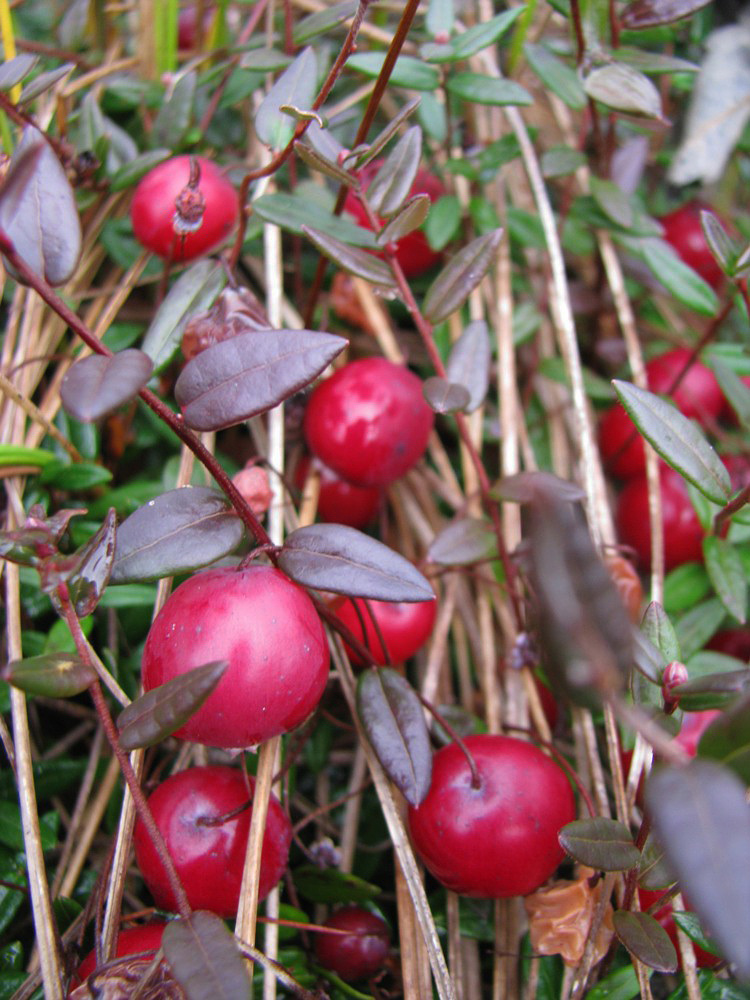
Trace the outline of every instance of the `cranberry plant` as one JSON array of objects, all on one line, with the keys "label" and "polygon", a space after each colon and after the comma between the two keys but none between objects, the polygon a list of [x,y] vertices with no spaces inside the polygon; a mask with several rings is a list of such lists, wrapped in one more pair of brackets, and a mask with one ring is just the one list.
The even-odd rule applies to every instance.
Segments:
[{"label": "cranberry plant", "polygon": [[0,709],[0,997],[245,998],[262,976],[264,997],[729,998],[750,996],[750,681],[747,613],[750,396],[747,89],[742,62],[747,28],[725,4],[693,0],[572,0],[495,9],[488,3],[242,2],[114,5],[0,1],[1,256],[4,273],[0,460],[5,498],[0,535],[5,641]]}]

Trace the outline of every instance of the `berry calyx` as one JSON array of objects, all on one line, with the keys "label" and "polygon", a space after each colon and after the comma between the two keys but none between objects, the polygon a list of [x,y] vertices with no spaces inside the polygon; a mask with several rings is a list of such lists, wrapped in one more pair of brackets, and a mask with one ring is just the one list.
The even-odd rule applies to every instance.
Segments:
[{"label": "berry calyx", "polygon": [[175,735],[181,738],[216,747],[245,748],[295,728],[313,712],[324,690],[328,674],[329,650],[322,625],[308,594],[274,567],[255,565],[244,569],[224,568],[204,571],[191,577],[175,590],[152,624],[144,649],[142,663],[143,685],[148,691],[204,663],[226,660],[229,665],[216,688],[201,707]]},{"label": "berry calyx", "polygon": [[390,951],[390,932],[388,926],[380,917],[359,906],[351,905],[338,910],[326,920],[322,926],[349,933],[345,934],[317,933],[315,941],[316,957],[321,966],[335,973],[346,982],[372,978],[383,966]]}]

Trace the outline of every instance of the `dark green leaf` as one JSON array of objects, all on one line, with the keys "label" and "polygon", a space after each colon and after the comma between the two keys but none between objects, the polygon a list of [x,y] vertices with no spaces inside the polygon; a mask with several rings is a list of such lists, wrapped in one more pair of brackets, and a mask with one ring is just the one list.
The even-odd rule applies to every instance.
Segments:
[{"label": "dark green leaf", "polygon": [[421,156],[422,140],[421,128],[415,125],[408,129],[388,156],[367,188],[367,200],[375,213],[386,217],[395,213],[401,206],[409,194],[416,176]]},{"label": "dark green leaf", "polygon": [[583,109],[586,104],[586,96],[578,76],[573,68],[553,54],[545,45],[526,43],[524,47],[524,52],[531,67],[545,86],[571,108],[577,110]]},{"label": "dark green leaf", "polygon": [[110,181],[110,191],[114,192],[126,189],[134,185],[151,169],[171,156],[171,150],[167,148],[161,148],[148,151],[139,155],[122,166],[114,173]]},{"label": "dark green leaf", "polygon": [[613,62],[593,70],[584,78],[584,90],[588,96],[615,110],[662,120],[663,114],[660,94],[652,82],[645,75],[625,64]]},{"label": "dark green leaf", "polygon": [[[16,850],[24,850],[25,848],[20,809],[16,802],[0,801],[0,842]],[[42,850],[47,851],[57,846],[57,825],[59,821],[57,814],[49,813],[40,817],[40,838]]]},{"label": "dark green leaf", "polygon": [[151,358],[142,351],[132,348],[111,356],[94,354],[76,361],[66,373],[60,387],[60,397],[67,412],[76,419],[83,422],[98,421],[134,398],[149,380],[153,366]]},{"label": "dark green leaf", "polygon": [[515,81],[466,71],[456,74],[449,78],[446,85],[448,92],[470,103],[494,106],[523,105],[529,105],[533,103],[533,98],[527,90]]},{"label": "dark green leaf", "polygon": [[[389,82],[393,86],[407,88],[413,90],[435,91],[440,85],[440,74],[436,68],[410,56],[400,55],[396,61]],[[347,63],[347,68],[363,73],[366,77],[375,78],[380,74],[385,57],[385,52],[365,52],[356,54],[350,57]]]},{"label": "dark green leaf", "polygon": [[432,753],[422,705],[412,687],[396,670],[385,667],[365,671],[360,677],[357,688],[357,709],[365,732],[383,768],[410,804],[415,807],[421,803],[429,791],[432,769]]},{"label": "dark green leaf", "polygon": [[635,845],[628,829],[624,824],[604,817],[595,817],[569,823],[562,827],[558,836],[561,846],[577,861],[596,870],[611,871],[626,871],[637,865],[640,860],[640,852]]},{"label": "dark green leaf", "polygon": [[677,956],[674,946],[666,932],[652,916],[644,913],[619,910],[614,913],[613,921],[616,935],[624,946],[637,958],[646,965],[660,972],[674,972],[677,967]]},{"label": "dark green leaf", "polygon": [[41,655],[12,661],[3,667],[0,676],[5,681],[31,695],[41,695],[52,698],[65,698],[74,696],[87,689],[97,676],[94,668],[84,664],[77,656],[61,653],[46,653]]},{"label": "dark green leaf", "polygon": [[664,606],[668,613],[672,615],[685,611],[693,607],[710,592],[710,585],[704,567],[697,563],[690,563],[677,567],[666,575],[664,587]]},{"label": "dark green leaf", "polygon": [[251,986],[246,963],[239,950],[237,943],[221,918],[207,911],[195,911],[188,917],[169,922],[165,928],[162,943],[165,956],[175,978],[185,992],[187,1000],[251,1000]]},{"label": "dark green leaf", "polygon": [[314,51],[310,46],[301,52],[273,85],[261,103],[255,117],[255,127],[259,140],[274,149],[283,149],[293,136],[296,125],[292,117],[280,110],[282,106],[288,105],[304,110],[311,108],[316,93],[317,79],[317,65]]},{"label": "dark green leaf", "polygon": [[207,348],[187,363],[175,385],[175,396],[182,409],[186,425],[197,430],[219,430],[239,423],[256,414],[269,410],[311,382],[347,345],[347,341],[335,335],[307,330],[282,329],[241,334]]},{"label": "dark green leaf", "polygon": [[703,538],[703,550],[705,566],[717,595],[728,612],[740,623],[746,622],[747,592],[747,582],[741,557],[733,545],[725,539],[711,535]]},{"label": "dark green leaf", "polygon": [[510,28],[524,9],[523,5],[508,10],[482,23],[474,25],[462,31],[447,43],[438,45],[433,43],[422,46],[421,55],[428,61],[447,63],[465,60],[497,42]]},{"label": "dark green leaf", "polygon": [[497,557],[497,540],[492,526],[488,520],[464,517],[454,520],[435,537],[428,550],[427,557],[429,561],[447,566],[466,565],[492,558]]},{"label": "dark green leaf", "polygon": [[140,696],[122,711],[117,720],[121,747],[127,751],[148,747],[164,739],[185,724],[204,702],[215,688],[228,667],[228,660],[205,664],[180,675]]},{"label": "dark green leaf", "polygon": [[718,307],[717,297],[712,288],[691,268],[681,260],[670,246],[660,239],[645,238],[638,241],[638,248],[643,259],[659,282],[682,304],[703,315],[710,316],[714,315]]},{"label": "dark green leaf", "polygon": [[682,659],[679,641],[674,627],[662,605],[657,602],[651,602],[646,609],[641,625],[641,629],[645,635],[661,653],[665,663]]},{"label": "dark green leaf", "polygon": [[425,234],[432,249],[441,251],[457,234],[459,229],[461,217],[461,206],[458,198],[452,195],[448,195],[440,198],[432,205],[425,226]]},{"label": "dark green leaf", "polygon": [[655,831],[664,847],[665,853],[694,909],[726,958],[736,964],[739,978],[750,979],[750,813],[747,806],[745,785],[726,768],[706,760],[694,760],[685,768],[664,767],[654,771],[646,784],[646,802],[652,817]]},{"label": "dark green leaf", "polygon": [[579,151],[566,146],[555,146],[543,153],[541,159],[542,171],[545,177],[550,179],[569,175],[587,162],[585,156]]},{"label": "dark green leaf", "polygon": [[99,465],[88,463],[71,464],[61,461],[55,461],[48,464],[41,473],[39,480],[41,484],[53,486],[61,490],[76,492],[88,490],[108,482],[112,479],[111,471]]},{"label": "dark green leaf", "polygon": [[243,525],[222,494],[213,488],[195,486],[179,488],[156,497],[130,515],[122,524],[118,531],[112,583],[157,579],[193,570],[216,561],[234,551],[246,535]]},{"label": "dark green leaf", "polygon": [[176,77],[165,102],[161,106],[153,126],[151,141],[154,147],[172,149],[179,147],[183,140],[191,123],[197,87],[197,74],[193,69]]},{"label": "dark green leaf", "polygon": [[452,257],[450,261],[437,276],[427,292],[423,306],[423,314],[433,325],[441,322],[462,306],[470,294],[479,284],[489,269],[497,252],[503,233],[502,229],[497,229],[473,240]]},{"label": "dark green leaf", "polygon": [[378,600],[414,602],[434,599],[434,590],[422,574],[406,559],[380,542],[351,527],[335,524],[316,524],[294,530],[288,537],[279,555],[279,567],[295,581],[304,585],[350,596],[370,598]]},{"label": "dark green leaf", "polygon": [[373,233],[358,225],[348,218],[334,216],[326,204],[310,198],[306,192],[298,190],[294,193],[279,192],[263,195],[253,203],[254,212],[264,220],[280,226],[288,231],[302,234],[305,226],[349,245],[375,248],[376,242]]},{"label": "dark green leaf", "polygon": [[6,933],[23,903],[28,899],[28,893],[20,889],[11,888],[12,886],[27,887],[27,875],[24,853],[12,854],[0,848],[0,933]]},{"label": "dark green leaf", "polygon": [[717,262],[725,273],[729,272],[738,255],[737,248],[727,234],[722,224],[714,213],[705,209],[700,209],[700,217],[702,230],[708,246]]},{"label": "dark green leaf", "polygon": [[639,981],[635,969],[631,963],[610,973],[586,992],[586,1000],[629,1000],[640,995],[641,991]]},{"label": "dark green leaf", "polygon": [[491,360],[492,356],[490,340],[487,325],[483,320],[477,320],[469,323],[451,349],[446,368],[447,377],[452,382],[465,386],[469,393],[469,400],[464,409],[468,412],[472,412],[484,403],[489,385]]},{"label": "dark green leaf", "polygon": [[344,270],[380,286],[391,288],[395,287],[395,282],[389,266],[382,260],[362,250],[349,246],[337,239],[328,235],[320,230],[304,225],[301,228],[318,250]]},{"label": "dark green leaf", "polygon": [[[686,663],[699,651],[721,626],[726,614],[724,607],[718,598],[713,597],[696,604],[679,619],[675,626],[682,652],[682,658]],[[702,566],[701,571],[706,572]]]},{"label": "dark green leaf", "polygon": [[302,865],[294,870],[294,883],[300,895],[313,902],[322,903],[359,903],[368,901],[380,895],[381,891],[377,885],[373,885],[354,875],[344,873],[332,868],[325,869],[310,865]]},{"label": "dark green leaf", "polygon": [[709,499],[722,505],[730,497],[732,490],[728,471],[721,460],[700,429],[680,413],[676,407],[655,394],[626,382],[614,380],[613,385],[626,411],[643,435],[661,456]]},{"label": "dark green leaf", "polygon": [[590,181],[591,193],[597,203],[606,216],[623,228],[630,228],[633,222],[633,209],[628,195],[617,185],[611,181],[591,176]]},{"label": "dark green leaf", "polygon": [[721,762],[738,774],[746,784],[750,784],[750,696],[743,696],[728,707],[712,721],[702,735],[698,745],[698,756]]},{"label": "dark green leaf", "polygon": [[673,911],[673,916],[676,924],[695,942],[703,949],[714,955],[718,954],[714,945],[703,932],[699,919],[696,914],[690,911]]},{"label": "dark green leaf", "polygon": [[463,385],[435,376],[427,379],[423,385],[423,392],[425,399],[433,410],[438,413],[452,413],[466,408],[470,400],[469,390]]},{"label": "dark green leaf", "polygon": [[711,367],[727,400],[737,416],[744,430],[750,432],[750,387],[724,363],[715,359],[712,363]]}]

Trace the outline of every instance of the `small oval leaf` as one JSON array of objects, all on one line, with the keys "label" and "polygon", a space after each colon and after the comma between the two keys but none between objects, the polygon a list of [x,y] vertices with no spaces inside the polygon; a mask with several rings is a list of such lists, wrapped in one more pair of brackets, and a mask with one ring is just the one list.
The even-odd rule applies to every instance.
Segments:
[{"label": "small oval leaf", "polygon": [[656,602],[651,602],[646,609],[641,625],[642,632],[660,652],[665,662],[681,661],[682,657],[679,641],[674,627],[662,605]]},{"label": "small oval leaf", "polygon": [[298,529],[289,534],[279,555],[278,566],[293,579],[303,585],[352,596],[397,602],[415,602],[435,599],[434,591],[428,581],[409,561],[380,542],[351,527],[335,524],[316,524]]},{"label": "small oval leaf", "polygon": [[428,290],[423,307],[424,316],[432,323],[436,324],[446,319],[463,304],[471,292],[479,284],[491,265],[499,246],[503,233],[503,229],[496,229],[473,240],[453,257],[438,275]]},{"label": "small oval leaf", "polygon": [[117,584],[153,580],[193,570],[211,563],[233,552],[245,537],[244,526],[219,490],[206,487],[188,486],[164,493],[139,508],[122,523],[118,532],[111,582]]},{"label": "small oval leaf", "polygon": [[432,769],[432,756],[424,712],[418,697],[407,681],[393,669],[383,667],[367,671],[360,676],[357,689],[357,708],[363,727],[374,750],[385,771],[410,804],[415,807],[421,803],[429,791]]},{"label": "small oval leaf", "polygon": [[613,385],[626,411],[641,432],[663,459],[682,475],[710,500],[723,505],[729,498],[732,492],[729,474],[723,463],[700,429],[680,413],[676,407],[655,394],[623,381],[613,379]]},{"label": "small oval leaf", "polygon": [[314,331],[281,329],[241,334],[207,348],[191,360],[182,371],[175,385],[175,395],[183,411],[185,423],[196,430],[209,431],[224,429],[272,408],[312,381],[348,345],[345,339],[331,334]]},{"label": "small oval leaf", "polygon": [[703,552],[706,569],[717,595],[728,612],[738,621],[744,624],[746,620],[747,596],[747,580],[743,561],[735,546],[725,539],[714,536],[706,536],[703,540]]},{"label": "small oval leaf", "polygon": [[660,93],[652,82],[642,73],[623,63],[614,62],[593,70],[584,78],[584,88],[587,95],[615,110],[662,120],[663,114]]},{"label": "small oval leaf", "polygon": [[488,520],[473,518],[459,518],[451,523],[436,536],[428,550],[427,557],[432,562],[447,566],[466,565],[497,557],[497,541],[493,528]]},{"label": "small oval leaf", "polygon": [[615,932],[619,940],[636,958],[649,967],[663,973],[676,972],[677,964],[677,953],[668,935],[654,917],[644,913],[619,910],[614,913],[613,918]]},{"label": "small oval leaf", "polygon": [[67,581],[70,596],[74,603],[77,616],[83,618],[91,614],[98,604],[106,587],[110,581],[114,560],[116,545],[116,516],[114,508],[110,508],[103,524],[87,543],[76,553],[77,564]]},{"label": "small oval leaf", "polygon": [[121,747],[128,752],[154,745],[185,724],[190,717],[198,710],[215,688],[228,667],[228,660],[209,663],[193,669],[141,695],[121,712],[117,720]]},{"label": "small oval leaf", "polygon": [[314,49],[308,47],[302,51],[275,82],[261,103],[255,117],[255,129],[260,141],[275,149],[283,149],[292,138],[296,125],[294,119],[280,110],[282,106],[289,105],[306,110],[311,107],[315,97],[318,71]]},{"label": "small oval leaf", "polygon": [[507,502],[526,503],[533,502],[542,495],[562,501],[577,502],[585,499],[585,491],[576,484],[543,470],[534,470],[503,477],[492,490],[494,496]]},{"label": "small oval leaf", "polygon": [[426,401],[436,413],[451,413],[465,409],[470,400],[470,394],[466,386],[448,381],[449,380],[434,376],[427,379],[423,385],[423,394]]},{"label": "small oval leaf", "polygon": [[487,323],[483,320],[477,320],[469,323],[453,346],[446,367],[447,378],[452,382],[465,386],[469,392],[469,401],[465,408],[466,412],[473,412],[484,402],[489,386],[491,358],[491,347]]},{"label": "small oval leaf", "polygon": [[396,242],[409,233],[420,227],[429,214],[431,202],[429,196],[425,194],[418,194],[408,200],[386,225],[377,238],[378,245],[384,246],[392,242]]},{"label": "small oval leaf", "polygon": [[410,127],[389,154],[367,188],[367,200],[375,213],[384,216],[390,216],[399,209],[407,197],[415,180],[421,155],[422,143],[422,132],[420,127],[415,125]]},{"label": "small oval leaf", "polygon": [[134,348],[130,348],[111,356],[91,355],[75,362],[64,377],[60,389],[61,400],[67,412],[76,419],[86,423],[96,422],[106,416],[135,397],[148,381],[154,368],[148,354]]},{"label": "small oval leaf", "polygon": [[623,9],[620,19],[622,27],[627,30],[638,30],[670,23],[690,16],[698,10],[709,4],[711,0],[634,0]]},{"label": "small oval leaf", "polygon": [[303,224],[300,229],[308,237],[318,250],[344,270],[380,286],[394,288],[395,282],[389,266],[382,260],[363,250],[353,247],[318,229]]},{"label": "small oval leaf", "polygon": [[222,919],[214,914],[204,911],[195,911],[188,917],[169,922],[165,928],[162,940],[162,948],[173,975],[184,991],[188,1000],[251,1000],[251,986],[246,963],[239,950],[235,939]]},{"label": "small oval leaf", "polygon": [[636,866],[640,860],[640,852],[635,845],[628,829],[623,823],[604,817],[595,817],[569,823],[560,830],[558,837],[561,845],[575,860],[596,870],[611,871],[626,871]]},{"label": "small oval leaf", "polygon": [[28,53],[23,53],[0,64],[0,91],[5,91],[10,90],[24,79],[31,71],[38,61],[38,57]]},{"label": "small oval leaf", "polygon": [[96,671],[90,666],[83,663],[76,654],[61,653],[52,653],[11,661],[3,667],[0,676],[3,680],[30,695],[38,695],[54,698],[64,698],[76,696],[87,689],[96,679]]}]

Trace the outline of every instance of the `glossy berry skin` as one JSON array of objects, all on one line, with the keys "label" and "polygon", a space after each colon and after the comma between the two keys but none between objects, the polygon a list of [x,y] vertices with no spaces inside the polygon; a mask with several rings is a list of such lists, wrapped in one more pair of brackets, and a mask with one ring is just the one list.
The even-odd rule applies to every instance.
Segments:
[{"label": "glossy berry skin", "polygon": [[[144,958],[151,960],[160,947],[164,930],[167,925],[163,920],[123,930],[119,933],[116,951],[117,958],[144,953]],[[96,970],[96,949],[92,950],[83,960],[71,979],[71,991],[85,982],[88,977]]]},{"label": "glossy berry skin", "polygon": [[[360,529],[367,527],[376,517],[380,504],[381,490],[376,487],[360,487],[348,482],[317,459],[313,459],[320,478],[317,512],[319,520],[328,523],[337,523]],[[298,465],[295,477],[296,485],[303,489],[311,466],[311,460],[305,456]]]},{"label": "glossy berry skin", "polygon": [[[600,421],[598,433],[599,445],[606,471],[623,480],[645,473],[645,457],[642,437],[620,403],[616,403],[604,413]],[[670,398],[683,414],[705,426],[717,421],[724,411],[726,403],[723,394],[713,373],[699,361],[695,361],[689,367]],[[692,352],[686,348],[677,348],[647,362],[646,368],[647,382],[651,392],[664,394],[669,391],[690,360]]]},{"label": "glossy berry skin", "polygon": [[315,952],[320,965],[336,974],[346,982],[372,978],[383,966],[390,951],[390,931],[385,922],[378,916],[358,906],[352,905],[339,909],[324,922],[323,926],[350,932],[346,935],[318,933],[315,939]]},{"label": "glossy berry skin", "polygon": [[[664,905],[651,914],[667,933],[677,953],[679,966],[681,964],[681,956],[677,936],[677,930],[673,914],[673,902],[669,901]],[[718,956],[714,955],[694,943],[694,949],[697,966],[701,968],[713,968],[723,960]],[[642,911],[647,910],[664,895],[664,890],[654,890],[638,889],[640,907]],[[689,907],[683,897],[686,911],[690,911]]]},{"label": "glossy berry skin", "polygon": [[[419,650],[428,641],[433,629],[437,611],[436,600],[412,603],[368,600],[369,605],[384,640],[392,664],[402,663]],[[379,636],[365,602],[361,599],[345,599],[335,610],[337,616],[348,629],[369,648],[377,665],[384,665],[388,662]],[[365,623],[364,634],[357,608]]]},{"label": "glossy berry skin", "polygon": [[433,412],[423,399],[421,380],[408,369],[382,358],[368,358],[347,364],[317,386],[309,398],[304,420],[304,433],[310,451],[343,478],[360,487],[386,486],[402,476],[417,463],[425,451],[434,420]]},{"label": "glossy berry skin", "polygon": [[[232,918],[237,914],[252,808],[247,808],[218,825],[205,825],[201,820],[219,818],[243,806],[253,794],[254,780],[249,778],[250,792],[240,769],[224,766],[194,767],[172,775],[156,788],[148,799],[155,821],[164,838],[192,908],[211,911],[222,917]],[[292,836],[291,823],[274,795],[270,799],[262,850],[258,899],[263,900],[278,882],[286,869]],[[143,824],[137,820],[134,833],[136,863],[158,908],[177,911],[177,903],[157,854]]]},{"label": "glossy berry skin", "polygon": [[[396,243],[396,258],[407,278],[417,277],[431,269],[440,262],[441,254],[430,247],[424,232],[417,228]],[[417,172],[415,179],[408,196],[410,198],[418,194],[427,194],[432,204],[447,192],[439,179],[421,167]],[[365,228],[371,228],[365,211],[356,195],[349,189],[343,209]],[[359,174],[365,192],[384,161],[379,160],[367,165]]]},{"label": "glossy berry skin", "polygon": [[229,665],[216,688],[200,708],[175,735],[187,740],[223,748],[245,748],[295,728],[313,712],[324,690],[328,674],[329,652],[322,624],[307,593],[279,571],[269,566],[254,565],[244,569],[220,568],[196,574],[178,587],[158,614],[147,636],[142,659],[143,684],[146,692],[202,664],[226,659]]},{"label": "glossy berry skin", "polygon": [[442,748],[434,755],[431,787],[421,806],[408,810],[408,824],[415,850],[430,872],[448,889],[464,895],[489,898],[506,898],[530,893],[541,886],[553,873],[565,854],[558,841],[558,831],[576,816],[574,795],[565,773],[537,747],[521,740],[498,735],[472,735],[464,741],[475,762],[480,776],[480,786],[473,789],[470,767],[460,748],[455,743]]},{"label": "glossy berry skin", "polygon": [[[704,531],[690,501],[685,483],[680,475],[668,466],[662,465],[659,471],[660,479],[664,542],[665,568],[669,570],[686,562],[702,561],[702,542]],[[636,552],[641,567],[648,571],[651,561],[651,535],[648,508],[648,491],[646,477],[641,476],[629,480],[622,489],[616,506],[616,522],[619,541]]]},{"label": "glossy berry skin", "polygon": [[142,178],[136,188],[131,205],[131,217],[134,235],[142,246],[166,260],[187,261],[206,254],[223,242],[236,226],[239,216],[239,201],[237,192],[218,166],[204,157],[195,157],[200,167],[199,190],[205,201],[205,209],[199,228],[181,235],[174,230],[175,201],[188,184],[190,176],[190,155],[180,155],[157,165]]},{"label": "glossy berry skin", "polygon": [[725,629],[716,633],[706,645],[706,649],[724,653],[737,659],[750,662],[750,629],[746,626],[739,626]]},{"label": "glossy berry skin", "polygon": [[709,208],[696,200],[685,204],[659,219],[663,229],[663,239],[670,244],[682,260],[702,277],[714,290],[718,290],[724,282],[724,275],[706,241],[700,221],[700,211]]}]

